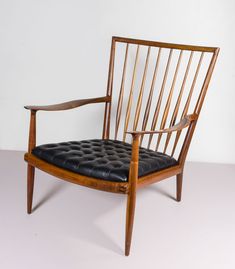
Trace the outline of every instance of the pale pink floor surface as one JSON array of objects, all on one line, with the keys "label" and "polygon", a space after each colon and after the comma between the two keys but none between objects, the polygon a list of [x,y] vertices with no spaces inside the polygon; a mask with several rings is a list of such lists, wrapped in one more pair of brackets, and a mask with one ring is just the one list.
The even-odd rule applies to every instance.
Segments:
[{"label": "pale pink floor surface", "polygon": [[172,178],[138,191],[131,255],[124,257],[124,241],[126,196],[93,190],[62,181],[37,170],[36,172],[34,200],[33,204],[34,212],[30,215],[26,215],[26,164],[23,160],[23,152],[11,151],[0,151],[0,269],[41,269],[108,268],[123,268],[195,269],[203,268],[224,269],[235,269],[235,165],[192,163],[187,163],[185,169],[182,202],[178,203],[174,200],[175,194],[175,179]]}]

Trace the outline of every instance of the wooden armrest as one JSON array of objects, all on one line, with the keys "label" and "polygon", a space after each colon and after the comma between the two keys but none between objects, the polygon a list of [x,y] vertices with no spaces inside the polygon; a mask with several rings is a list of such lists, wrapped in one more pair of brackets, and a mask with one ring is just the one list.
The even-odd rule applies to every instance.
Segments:
[{"label": "wooden armrest", "polygon": [[111,101],[111,97],[109,96],[106,96],[102,97],[94,98],[75,100],[58,104],[42,106],[25,106],[24,108],[32,111],[36,111],[40,110],[45,111],[56,111],[72,109],[78,107],[88,104],[94,103],[109,102]]},{"label": "wooden armrest", "polygon": [[189,126],[191,122],[197,120],[198,116],[197,114],[192,114],[185,116],[180,122],[176,124],[171,127],[165,129],[159,130],[141,131],[127,131],[126,133],[130,134],[134,136],[138,135],[136,136],[147,134],[167,133],[170,133],[175,131],[179,131]]}]

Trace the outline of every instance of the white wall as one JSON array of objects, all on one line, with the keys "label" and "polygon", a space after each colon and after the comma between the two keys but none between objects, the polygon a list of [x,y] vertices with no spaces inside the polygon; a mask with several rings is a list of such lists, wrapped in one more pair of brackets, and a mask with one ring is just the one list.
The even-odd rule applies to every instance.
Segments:
[{"label": "white wall", "polygon": [[[235,0],[200,0],[196,1],[182,0],[167,0],[163,1],[151,0],[138,1],[130,0],[98,0],[94,1],[64,0],[0,0],[0,7],[0,149],[26,150],[27,144],[29,113],[22,108],[27,104],[47,104],[69,100],[103,95],[106,90],[106,86],[109,52],[111,36],[116,35],[178,43],[198,44],[212,46],[219,46],[221,50],[217,64],[189,154],[189,160],[212,162],[220,162],[235,163],[235,141],[234,137],[235,125],[235,108],[234,104],[235,96],[235,36],[234,32],[235,20]],[[73,111],[48,113],[39,113],[38,122],[38,143],[71,139],[81,139],[89,137],[100,137],[101,131],[101,121],[103,114],[102,105],[98,104],[94,106],[83,107]]]}]

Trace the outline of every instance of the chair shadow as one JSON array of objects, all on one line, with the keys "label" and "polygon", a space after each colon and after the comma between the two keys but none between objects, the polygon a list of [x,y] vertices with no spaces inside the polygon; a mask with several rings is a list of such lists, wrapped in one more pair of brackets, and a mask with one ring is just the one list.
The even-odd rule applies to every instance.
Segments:
[{"label": "chair shadow", "polygon": [[89,225],[87,221],[86,226],[86,228],[87,230],[87,226],[90,225],[89,229],[79,235],[80,239],[84,240],[89,243],[94,244],[100,247],[102,247],[108,250],[110,250],[120,255],[123,255],[124,253],[124,245],[123,248],[112,239],[111,240],[110,236],[95,223],[89,223]]},{"label": "chair shadow", "polygon": [[[79,213],[79,216],[82,216],[77,223],[74,222],[75,227],[74,232],[74,237],[102,247],[106,249],[114,251],[118,254],[123,255],[124,252],[122,248],[117,244],[114,241],[97,223],[97,219],[101,218],[103,215],[107,214],[116,207],[120,205],[120,199],[111,199],[114,197],[105,197],[102,192],[90,191],[86,192],[84,188],[84,190],[79,192],[79,200],[82,202],[77,205],[77,209]],[[51,200],[54,197],[64,190],[69,185],[59,183],[51,187],[51,188],[33,208],[32,213],[34,212],[44,204]],[[69,235],[73,230],[72,228],[69,232]],[[92,200],[97,202],[91,203]],[[107,203],[106,199],[110,200]],[[65,229],[67,234],[68,229]],[[73,218],[74,214],[70,217]],[[67,224],[65,221],[65,227]]]},{"label": "chair shadow", "polygon": [[[124,255],[124,246],[122,247],[113,240],[110,236],[110,230],[106,231],[100,224],[100,220],[102,221],[105,217],[105,215],[108,215],[119,206],[123,207],[123,196],[121,195],[118,197],[114,195],[100,192],[92,191],[88,193],[85,191],[79,193],[82,203],[87,206],[80,205],[78,208],[80,218],[77,224],[75,224],[74,228],[69,231],[70,234],[72,232],[73,236],[78,238],[79,240],[83,240],[91,244],[94,244],[107,250],[112,251],[120,255]],[[92,199],[95,203],[90,203]],[[120,221],[121,226],[122,221]],[[123,233],[123,238],[125,236]]]},{"label": "chair shadow", "polygon": [[36,210],[42,206],[42,205],[50,200],[56,195],[66,188],[66,185],[64,184],[56,184],[58,185],[54,185],[44,196],[37,204],[33,207],[32,212],[36,211]]},{"label": "chair shadow", "polygon": [[177,201],[176,198],[177,197],[175,197],[167,192],[167,191],[156,185],[151,185],[146,188],[144,189],[147,190],[159,193],[161,195],[171,199],[175,201]]},{"label": "chair shadow", "polygon": [[[94,191],[87,196],[83,191],[81,199],[87,205],[86,209],[80,208],[81,212],[85,217],[80,220],[81,227],[85,229],[80,229],[76,235],[81,239],[87,242],[101,246],[105,248],[113,251],[120,255],[124,255],[124,245],[120,247],[120,245],[115,243],[110,237],[107,232],[98,225],[97,220],[104,215],[107,214],[116,207],[122,206],[124,211],[125,211],[125,196],[124,197],[121,195],[122,198],[111,195],[105,197],[103,193]],[[171,199],[176,201],[176,198],[164,189],[158,185],[151,185],[143,190],[143,192],[147,190],[157,193],[163,196]],[[93,204],[89,203],[90,198],[97,202]],[[125,222],[122,223],[125,225]],[[96,205],[94,208],[94,204]],[[123,236],[124,239],[124,233]]]}]

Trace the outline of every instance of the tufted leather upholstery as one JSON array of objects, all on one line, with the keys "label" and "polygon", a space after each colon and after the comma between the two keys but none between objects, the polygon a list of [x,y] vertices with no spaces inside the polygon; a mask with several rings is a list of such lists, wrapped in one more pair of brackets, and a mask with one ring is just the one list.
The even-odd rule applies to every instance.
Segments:
[{"label": "tufted leather upholstery", "polygon": [[[106,140],[97,139],[91,140],[75,141],[51,144],[42,145],[35,148],[32,153],[39,158],[57,166],[86,176],[117,182],[128,182],[129,167],[131,156],[131,150],[132,148],[130,144],[115,140]],[[143,148],[139,148],[139,177],[157,171],[170,167],[177,164],[176,160],[168,155]]]}]

